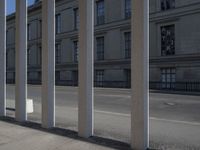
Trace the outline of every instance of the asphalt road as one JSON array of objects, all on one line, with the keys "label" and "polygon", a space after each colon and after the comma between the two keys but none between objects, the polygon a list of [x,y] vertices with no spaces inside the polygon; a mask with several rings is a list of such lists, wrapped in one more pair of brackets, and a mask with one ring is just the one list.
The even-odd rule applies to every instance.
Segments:
[{"label": "asphalt road", "polygon": [[[150,93],[150,144],[152,148],[167,149],[194,150],[200,150],[200,96],[195,96],[171,94]],[[130,142],[130,90],[124,89],[101,89],[99,88],[95,90],[94,100],[95,110],[94,123],[95,135],[118,140],[125,142]],[[77,103],[77,88],[71,87],[56,87],[56,126],[59,127],[77,131],[77,122],[78,118]],[[28,98],[34,99],[34,113],[28,115],[28,120],[41,123],[41,90],[40,86],[28,86]],[[14,86],[8,85],[7,88],[7,107],[14,108]],[[8,110],[6,115],[14,116],[14,112]]]}]

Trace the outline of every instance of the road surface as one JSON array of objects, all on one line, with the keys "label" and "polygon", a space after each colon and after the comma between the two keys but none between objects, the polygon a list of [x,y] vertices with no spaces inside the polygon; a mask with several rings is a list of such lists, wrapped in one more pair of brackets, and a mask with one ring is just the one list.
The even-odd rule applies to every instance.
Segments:
[{"label": "road surface", "polygon": [[[166,149],[195,150],[200,150],[200,96],[195,96],[171,94],[150,93],[150,144],[152,148]],[[130,90],[126,89],[108,89],[96,88],[94,98],[95,112],[94,121],[95,135],[130,143]],[[77,122],[78,118],[77,105],[77,88],[71,87],[56,87],[56,126],[59,127],[77,131]],[[28,120],[41,123],[41,86],[34,86],[28,85],[28,98],[34,99],[34,113],[28,115]],[[14,108],[14,86],[10,85],[7,85],[7,108]],[[10,110],[7,110],[7,116],[14,116],[14,111]]]}]

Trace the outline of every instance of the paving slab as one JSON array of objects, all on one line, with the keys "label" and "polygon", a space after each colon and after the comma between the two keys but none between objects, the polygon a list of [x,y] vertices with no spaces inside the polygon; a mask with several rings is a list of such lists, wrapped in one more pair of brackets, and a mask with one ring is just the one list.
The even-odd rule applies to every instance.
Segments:
[{"label": "paving slab", "polygon": [[109,150],[122,149],[126,150],[130,149],[128,145],[118,142],[110,140],[107,140],[102,138],[94,137],[87,139],[80,138],[75,131],[70,131],[62,129],[55,128],[51,129],[43,129],[39,124],[35,123],[31,123],[29,122],[22,124],[19,123],[14,121],[14,119],[1,118],[0,121],[0,150]]}]

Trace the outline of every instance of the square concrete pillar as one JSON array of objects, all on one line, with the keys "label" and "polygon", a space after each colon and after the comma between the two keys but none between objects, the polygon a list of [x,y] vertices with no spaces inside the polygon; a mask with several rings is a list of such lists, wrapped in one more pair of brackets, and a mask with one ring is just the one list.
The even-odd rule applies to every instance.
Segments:
[{"label": "square concrete pillar", "polygon": [[93,49],[94,27],[94,0],[79,0],[79,10],[80,18],[79,39],[79,87],[78,118],[78,128],[79,136],[84,137],[88,137],[93,135],[93,104]]},{"label": "square concrete pillar", "polygon": [[42,126],[45,128],[51,128],[55,126],[55,0],[43,0],[42,3]]},{"label": "square concrete pillar", "polygon": [[16,39],[15,43],[16,51],[16,75],[15,80],[16,78],[15,96],[16,100],[15,101],[16,113],[15,111],[16,120],[22,122],[27,120],[26,104],[27,94],[27,1],[25,0],[16,0],[16,35],[15,39]]},{"label": "square concrete pillar", "polygon": [[6,0],[1,0],[0,3],[0,99],[0,116],[5,116],[6,114]]},{"label": "square concrete pillar", "polygon": [[132,21],[131,19],[132,26],[131,24],[132,32],[132,49],[131,53],[132,59],[131,57],[132,81],[132,97],[131,104],[132,102],[131,109],[131,145],[134,150],[144,150],[148,148],[149,146],[149,0],[132,0]]}]

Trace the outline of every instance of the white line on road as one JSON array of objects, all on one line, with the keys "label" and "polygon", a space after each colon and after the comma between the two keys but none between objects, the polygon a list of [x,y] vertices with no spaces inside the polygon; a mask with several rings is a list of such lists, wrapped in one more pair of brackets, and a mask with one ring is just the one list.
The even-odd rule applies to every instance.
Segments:
[{"label": "white line on road", "polygon": [[[185,121],[175,120],[167,119],[152,117],[150,117],[150,120],[161,121],[174,123],[183,124],[189,125],[200,126],[200,123],[198,122],[193,122]],[[103,114],[112,115],[126,117],[130,117],[130,114],[120,113],[115,112],[103,111],[99,110],[95,110],[95,113],[99,113]],[[70,107],[67,109],[71,108],[70,109],[78,110],[78,108],[74,107]],[[10,101],[12,100],[7,100],[7,102]]]},{"label": "white line on road", "polygon": [[[131,96],[132,95],[118,94],[119,95],[113,94],[94,94],[95,96],[106,97],[111,97],[124,98],[130,98]],[[78,97],[78,93],[77,92],[73,92],[69,91],[71,92],[67,91],[66,92],[64,91],[56,91],[56,94],[66,94],[77,95]]]},{"label": "white line on road", "polygon": [[200,123],[196,122],[180,121],[178,120],[162,119],[163,118],[150,117],[151,120],[159,121],[163,121],[168,122],[177,123],[189,125],[200,126]]},{"label": "white line on road", "polygon": [[112,115],[124,116],[125,117],[130,117],[130,114],[120,113],[111,112],[105,111],[95,110],[96,113],[100,113]]},{"label": "white line on road", "polygon": [[115,97],[126,98],[130,98],[132,96],[128,95],[118,95],[114,94],[116,95],[106,94],[96,94],[96,96],[100,96],[109,97]]},{"label": "white line on road", "polygon": [[[165,119],[153,117],[150,117],[150,120],[161,121],[169,122],[183,124],[191,125],[200,126],[200,123],[196,122],[183,121],[175,120]],[[113,112],[103,111],[95,110],[96,113],[100,113],[114,115],[128,117],[130,117],[130,114],[121,113],[117,113]]]}]

